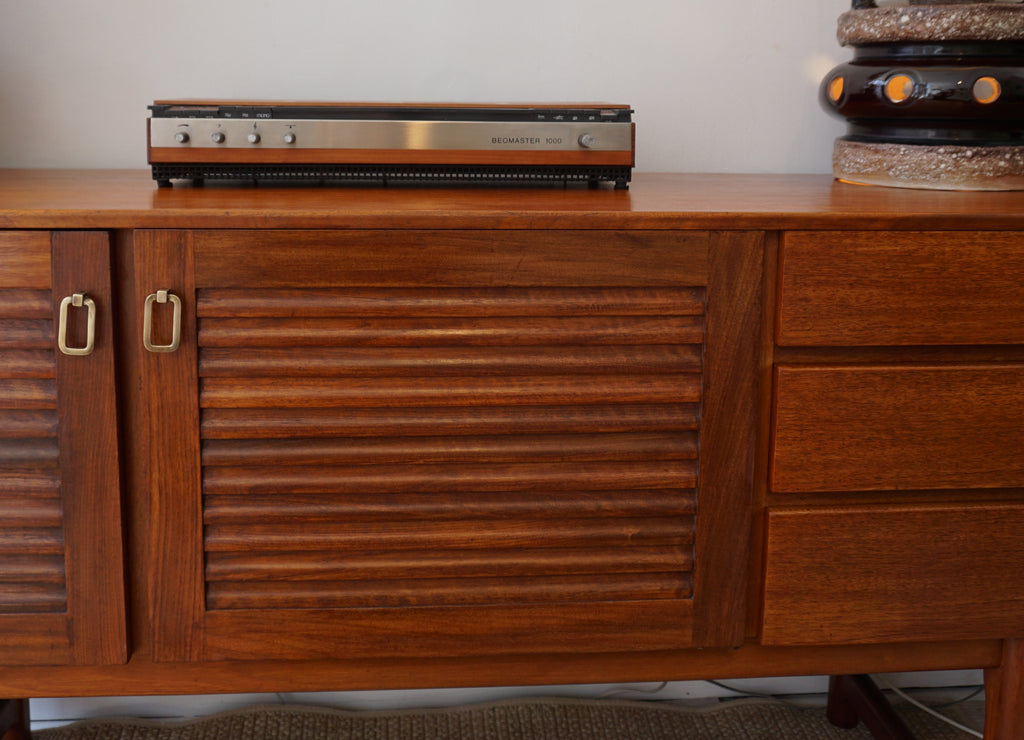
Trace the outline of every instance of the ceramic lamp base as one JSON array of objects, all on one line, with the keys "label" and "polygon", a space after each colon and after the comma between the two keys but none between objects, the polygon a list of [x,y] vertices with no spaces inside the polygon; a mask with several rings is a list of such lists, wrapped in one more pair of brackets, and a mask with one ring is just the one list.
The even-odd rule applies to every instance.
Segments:
[{"label": "ceramic lamp base", "polygon": [[987,147],[946,145],[942,146],[859,142],[840,139],[835,144],[833,155],[833,172],[836,178],[848,182],[868,185],[945,190],[1024,190],[1024,146],[1001,146]]}]

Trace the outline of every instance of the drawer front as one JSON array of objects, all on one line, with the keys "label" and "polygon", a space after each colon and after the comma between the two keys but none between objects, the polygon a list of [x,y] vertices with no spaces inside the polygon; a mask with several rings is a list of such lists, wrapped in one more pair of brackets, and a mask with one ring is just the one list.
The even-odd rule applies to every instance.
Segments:
[{"label": "drawer front", "polygon": [[762,641],[769,645],[794,645],[912,641],[1021,636],[1024,632],[1024,540],[1019,536],[1024,526],[1024,503],[1005,503],[964,506],[937,505],[912,507],[884,505],[843,508],[774,509],[768,512],[765,597]]},{"label": "drawer front", "polygon": [[1024,365],[957,365],[937,366],[779,366],[776,370],[776,392],[772,452],[771,486],[775,492],[807,492],[1018,487],[1024,479]]},{"label": "drawer front", "polygon": [[1010,232],[794,232],[785,234],[781,253],[777,343],[784,346],[816,346],[1018,344],[1024,341],[1024,234]]}]

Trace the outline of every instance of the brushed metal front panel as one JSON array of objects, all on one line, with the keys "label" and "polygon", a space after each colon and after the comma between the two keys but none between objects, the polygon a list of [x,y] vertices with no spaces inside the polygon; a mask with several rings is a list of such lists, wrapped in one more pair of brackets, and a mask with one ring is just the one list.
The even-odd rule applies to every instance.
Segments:
[{"label": "brushed metal front panel", "polygon": [[531,151],[632,151],[633,124],[621,122],[514,122],[313,120],[287,119],[258,120],[248,119],[150,118],[151,147],[191,148],[310,149],[449,150]]}]

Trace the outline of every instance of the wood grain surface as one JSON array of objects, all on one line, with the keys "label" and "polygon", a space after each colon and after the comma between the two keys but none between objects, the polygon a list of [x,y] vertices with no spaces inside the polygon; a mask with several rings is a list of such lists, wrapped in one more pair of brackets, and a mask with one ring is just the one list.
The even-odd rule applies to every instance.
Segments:
[{"label": "wood grain surface", "polygon": [[529,229],[561,228],[592,229],[898,229],[921,230],[1020,229],[1024,224],[1024,192],[942,192],[868,187],[837,183],[827,175],[636,174],[628,190],[576,187],[363,187],[283,188],[209,184],[204,187],[157,188],[148,170],[0,170],[0,228],[342,228],[478,228]]},{"label": "wood grain surface", "polygon": [[765,610],[762,641],[770,645],[793,645],[919,641],[951,638],[961,635],[1015,637],[1024,633],[1024,622],[1020,618],[1024,596],[1024,545],[1019,534],[1024,526],[1024,504],[959,505],[876,505],[859,507],[775,508],[768,511]]},{"label": "wood grain surface", "polygon": [[831,346],[1024,344],[1024,238],[1013,232],[853,232],[790,232],[785,235],[781,253],[777,342],[789,346]]},{"label": "wood grain surface", "polygon": [[[817,175],[636,174],[629,190],[576,187],[156,187],[148,171],[0,170],[0,612],[0,643],[10,664],[0,675],[6,696],[491,685],[986,667],[993,698],[989,721],[996,738],[1024,722],[1022,497],[1024,337],[1020,328],[1024,193],[931,192],[851,186]],[[56,294],[82,290],[100,299],[99,376],[53,354]],[[182,298],[182,348],[157,356],[141,346],[145,297],[162,289]],[[157,340],[165,342],[170,313],[157,307]],[[19,531],[51,541],[22,551]],[[46,592],[47,613],[26,603]]]}]

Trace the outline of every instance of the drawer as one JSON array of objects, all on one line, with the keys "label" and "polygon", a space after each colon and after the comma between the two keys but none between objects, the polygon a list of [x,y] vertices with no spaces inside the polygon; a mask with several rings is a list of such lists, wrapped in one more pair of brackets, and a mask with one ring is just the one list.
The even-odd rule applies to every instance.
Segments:
[{"label": "drawer", "polygon": [[775,492],[810,492],[880,490],[1020,487],[1024,482],[1024,365],[961,364],[936,366],[777,366],[770,485]]},{"label": "drawer", "polygon": [[1024,511],[1022,503],[994,503],[981,505],[871,506],[769,510],[767,517],[766,572],[762,643],[772,645],[842,644],[1024,636]]},{"label": "drawer", "polygon": [[1024,234],[1010,232],[812,232],[787,232],[782,242],[776,343],[785,346],[825,346],[1007,344],[1024,343]]}]

